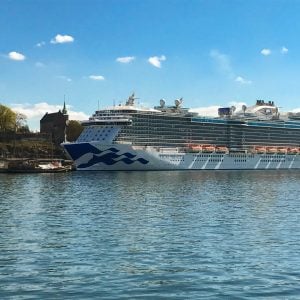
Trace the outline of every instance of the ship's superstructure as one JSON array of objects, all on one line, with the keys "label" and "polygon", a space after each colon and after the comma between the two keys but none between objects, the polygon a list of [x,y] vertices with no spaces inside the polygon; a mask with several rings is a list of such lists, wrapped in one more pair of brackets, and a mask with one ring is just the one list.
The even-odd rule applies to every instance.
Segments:
[{"label": "ship's superstructure", "polygon": [[137,107],[135,103],[135,97],[133,93],[128,99],[125,105],[114,106],[103,110],[99,110],[87,121],[82,122],[85,128],[76,142],[63,144],[66,151],[73,160],[79,170],[154,170],[177,169],[281,169],[300,168],[300,119],[297,114],[289,114],[283,117],[273,102],[269,101],[258,100],[254,106],[248,108],[244,105],[240,111],[236,111],[235,107],[218,109],[218,117],[203,117],[194,112],[182,107],[183,102],[182,98],[175,101],[175,106],[166,106],[164,99],[160,100],[160,105],[152,109]]}]

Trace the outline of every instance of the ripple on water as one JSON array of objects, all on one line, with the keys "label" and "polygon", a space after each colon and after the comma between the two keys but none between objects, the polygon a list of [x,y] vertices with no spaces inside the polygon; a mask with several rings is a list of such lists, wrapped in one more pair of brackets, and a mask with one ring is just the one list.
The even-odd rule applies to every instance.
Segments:
[{"label": "ripple on water", "polygon": [[224,171],[212,172],[76,172],[65,174],[0,175],[0,287],[1,299],[118,299],[188,299],[246,299],[253,298],[296,299],[300,296],[299,274],[300,231],[299,172],[291,171]]}]

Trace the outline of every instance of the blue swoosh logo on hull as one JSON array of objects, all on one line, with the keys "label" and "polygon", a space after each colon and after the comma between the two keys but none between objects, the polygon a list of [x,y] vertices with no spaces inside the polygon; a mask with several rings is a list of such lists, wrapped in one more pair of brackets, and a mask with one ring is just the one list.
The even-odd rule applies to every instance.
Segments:
[{"label": "blue swoosh logo on hull", "polygon": [[74,161],[75,160],[76,160],[85,154],[89,153],[96,154],[100,154],[108,150],[115,153],[119,152],[120,150],[117,149],[112,147],[102,151],[88,143],[82,143],[80,144],[65,144],[64,146],[67,151]]},{"label": "blue swoosh logo on hull", "polygon": [[[87,163],[78,165],[78,168],[87,168],[99,163],[103,163],[107,165],[113,165],[117,163],[118,162],[122,162],[128,165],[135,163],[133,162],[138,162],[145,165],[146,164],[150,161],[148,161],[142,158],[139,158],[135,160],[133,160],[127,157],[123,158],[119,160],[114,160],[116,159],[122,156],[123,155],[119,155],[110,152],[100,156],[94,155],[93,154],[93,158],[88,161]],[[131,155],[134,156],[135,158],[135,155]]]},{"label": "blue swoosh logo on hull", "polygon": [[[133,162],[138,162],[145,165],[149,163],[147,159],[140,158],[133,160],[136,156],[132,153],[126,152],[122,154],[116,154],[121,151],[113,147],[106,149],[102,151],[88,143],[84,143],[80,144],[76,144],[64,145],[66,149],[74,161],[78,159],[82,156],[88,153],[92,153],[93,157],[86,163],[78,165],[78,168],[87,168],[99,163],[103,163],[107,165],[113,165],[118,162],[122,162],[128,165],[135,163]],[[123,156],[126,156],[118,160],[117,159]]]}]

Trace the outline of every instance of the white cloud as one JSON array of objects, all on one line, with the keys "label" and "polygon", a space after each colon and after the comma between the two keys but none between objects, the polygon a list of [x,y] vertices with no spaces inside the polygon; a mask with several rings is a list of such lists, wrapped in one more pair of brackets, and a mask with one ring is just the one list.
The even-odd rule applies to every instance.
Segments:
[{"label": "white cloud", "polygon": [[68,77],[63,75],[58,75],[60,76],[56,76],[56,78],[69,82],[73,81],[72,80],[72,79]]},{"label": "white cloud", "polygon": [[36,47],[42,47],[46,45],[47,44],[43,41],[39,42],[36,44]]},{"label": "white cloud", "polygon": [[23,54],[13,51],[9,53],[8,56],[9,59],[17,61],[22,61],[26,59],[26,58]]},{"label": "white cloud", "polygon": [[246,103],[237,101],[232,101],[227,104],[228,105],[222,106],[214,105],[212,106],[202,107],[190,109],[191,112],[196,112],[201,116],[218,117],[218,109],[221,107],[231,107],[233,106],[237,109],[234,111],[238,111],[241,110],[243,105]]},{"label": "white cloud", "polygon": [[271,50],[266,48],[265,48],[261,50],[261,54],[265,56],[269,56],[271,54]]},{"label": "white cloud", "polygon": [[300,108],[296,108],[289,111],[295,113],[300,112]]},{"label": "white cloud", "polygon": [[158,68],[161,68],[161,62],[166,60],[166,57],[163,55],[159,56],[161,57],[156,56],[150,57],[148,60],[149,63],[154,66]]},{"label": "white cloud", "polygon": [[190,109],[191,112],[195,112],[199,114],[200,116],[204,116],[217,117],[218,115],[218,108],[220,108],[220,106],[209,106],[207,107],[202,107]]},{"label": "white cloud", "polygon": [[133,56],[128,56],[126,57],[119,57],[115,60],[118,62],[123,63],[129,63],[133,61],[134,59],[135,61],[135,57]]},{"label": "white cloud", "polygon": [[55,44],[70,43],[74,41],[74,38],[73,37],[69,35],[64,35],[58,34],[52,39],[51,39],[50,43]]},{"label": "white cloud", "polygon": [[89,79],[99,81],[105,80],[104,76],[100,75],[91,75],[90,74]]},{"label": "white cloud", "polygon": [[289,50],[288,51],[288,47],[287,49],[284,45],[281,49],[281,53],[283,54],[287,54]]},{"label": "white cloud", "polygon": [[56,112],[60,109],[62,109],[62,105],[52,105],[45,102],[40,102],[42,103],[30,104],[12,104],[11,109],[15,111],[23,114],[27,116],[28,119],[38,117],[42,117],[46,112],[51,113]]},{"label": "white cloud", "polygon": [[71,111],[68,110],[68,105],[67,108],[69,116],[69,119],[72,120],[79,120],[77,121],[88,120],[89,118],[89,116],[83,112],[79,112]]},{"label": "white cloud", "polygon": [[250,80],[248,80],[240,76],[237,76],[235,80],[237,82],[243,85],[249,84],[247,85],[252,84],[252,81]]},{"label": "white cloud", "polygon": [[[32,104],[26,103],[28,104],[13,104],[10,106],[13,111],[24,114],[27,118],[28,120],[28,124],[31,130],[38,130],[39,132],[39,122],[42,117],[47,113],[52,113],[57,112],[63,108],[63,105],[49,104],[46,102],[39,102],[41,103]],[[70,105],[66,105],[70,121],[71,120],[86,120],[90,117],[89,116],[83,112],[78,111],[74,111]]]}]

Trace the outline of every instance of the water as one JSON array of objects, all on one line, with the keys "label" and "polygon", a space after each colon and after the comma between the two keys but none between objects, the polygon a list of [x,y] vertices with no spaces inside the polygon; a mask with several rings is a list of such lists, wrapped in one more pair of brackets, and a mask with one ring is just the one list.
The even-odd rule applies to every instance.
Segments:
[{"label": "water", "polygon": [[210,171],[174,172],[75,172],[64,174],[0,174],[0,299],[250,299],[300,299],[300,194],[300,171]]}]

